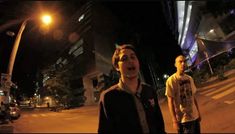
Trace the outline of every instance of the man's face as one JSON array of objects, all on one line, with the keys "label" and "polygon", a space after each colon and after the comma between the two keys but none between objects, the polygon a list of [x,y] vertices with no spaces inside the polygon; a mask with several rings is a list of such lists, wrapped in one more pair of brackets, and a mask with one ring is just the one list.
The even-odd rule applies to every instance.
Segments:
[{"label": "man's face", "polygon": [[176,58],[175,65],[177,69],[177,71],[184,72],[186,67],[186,62],[184,57],[182,56],[180,56]]},{"label": "man's face", "polygon": [[138,76],[139,70],[139,62],[137,57],[134,51],[130,49],[123,49],[120,51],[119,58],[118,67],[116,68],[118,72],[119,71],[122,76],[129,78],[133,78]]}]

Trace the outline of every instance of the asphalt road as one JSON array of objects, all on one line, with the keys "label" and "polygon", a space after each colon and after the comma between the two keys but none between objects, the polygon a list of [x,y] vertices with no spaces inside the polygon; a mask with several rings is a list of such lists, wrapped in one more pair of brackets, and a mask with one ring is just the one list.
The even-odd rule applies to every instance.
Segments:
[{"label": "asphalt road", "polygon": [[[96,133],[98,124],[98,106],[84,106],[84,107],[73,109],[68,110],[64,110],[60,112],[53,112],[46,109],[27,110],[23,110],[22,115],[19,119],[10,124],[0,125],[0,133],[6,132],[23,133],[85,133]],[[199,104],[202,117],[201,126],[201,133],[235,133],[235,77],[214,84],[206,87],[200,88],[196,96]],[[161,109],[164,117],[165,127],[167,133],[172,133],[176,132],[172,126],[171,118],[169,112],[166,101],[161,101]]]}]

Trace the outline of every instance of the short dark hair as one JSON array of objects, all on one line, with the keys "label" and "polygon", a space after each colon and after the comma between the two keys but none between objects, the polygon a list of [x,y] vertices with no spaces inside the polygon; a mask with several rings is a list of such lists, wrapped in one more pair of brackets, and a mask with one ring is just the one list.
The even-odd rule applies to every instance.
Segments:
[{"label": "short dark hair", "polygon": [[112,57],[112,64],[115,69],[118,65],[118,63],[120,59],[119,55],[121,50],[126,49],[130,49],[134,51],[136,55],[136,51],[133,45],[129,44],[125,44],[118,46],[115,51]]},{"label": "short dark hair", "polygon": [[179,57],[183,57],[185,60],[185,56],[181,54],[182,55],[178,55],[175,59],[175,64],[176,62],[176,61]]}]

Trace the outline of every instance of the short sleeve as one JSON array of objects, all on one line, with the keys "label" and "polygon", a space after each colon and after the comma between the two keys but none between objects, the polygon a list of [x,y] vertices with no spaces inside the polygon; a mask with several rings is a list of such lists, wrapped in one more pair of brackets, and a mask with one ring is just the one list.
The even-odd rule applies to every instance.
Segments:
[{"label": "short sleeve", "polygon": [[193,94],[195,94],[197,89],[194,82],[193,78],[190,76],[188,77],[190,77],[190,81]]},{"label": "short sleeve", "polygon": [[166,88],[165,95],[169,97],[175,97],[173,91],[173,84],[172,77],[169,77],[166,82]]}]

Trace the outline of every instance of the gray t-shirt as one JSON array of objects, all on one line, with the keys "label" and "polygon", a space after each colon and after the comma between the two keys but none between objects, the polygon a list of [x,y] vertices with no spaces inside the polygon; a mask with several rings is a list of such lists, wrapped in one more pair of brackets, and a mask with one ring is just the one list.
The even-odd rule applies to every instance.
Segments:
[{"label": "gray t-shirt", "polygon": [[199,116],[194,100],[194,96],[196,92],[196,87],[193,80],[191,76],[184,74],[184,75],[180,77],[175,74],[177,73],[175,73],[168,78],[166,82],[166,90],[165,95],[169,97],[172,97],[174,100],[176,116],[177,120],[181,122],[182,123],[190,121],[192,121],[198,118]]}]

